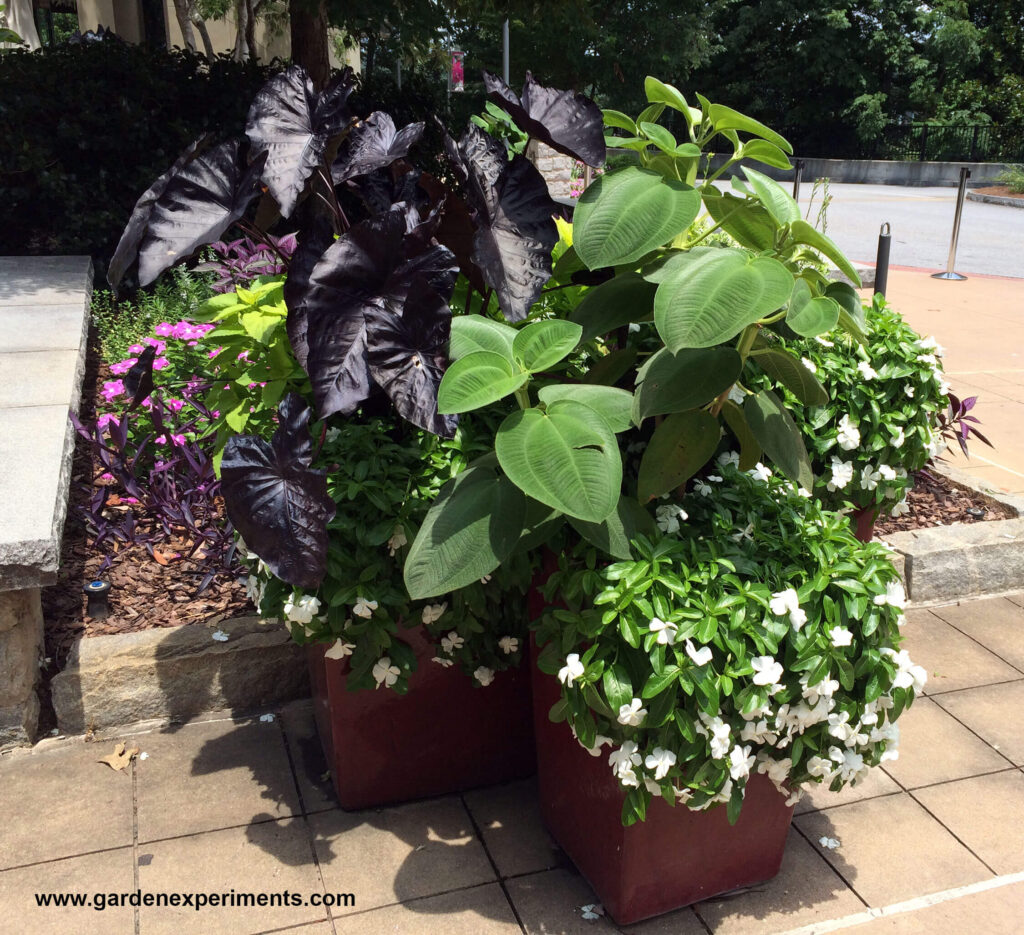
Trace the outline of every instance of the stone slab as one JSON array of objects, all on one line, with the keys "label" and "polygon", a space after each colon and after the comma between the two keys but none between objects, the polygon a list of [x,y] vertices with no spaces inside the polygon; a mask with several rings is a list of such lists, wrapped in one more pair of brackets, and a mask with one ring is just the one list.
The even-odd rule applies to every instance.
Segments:
[{"label": "stone slab", "polygon": [[978,192],[967,192],[966,197],[969,200],[985,203],[1020,208],[1024,208],[1024,198],[992,195]]},{"label": "stone slab", "polygon": [[5,353],[59,350],[78,350],[88,329],[88,316],[83,314],[83,307],[81,302],[71,304],[43,307],[36,305],[7,305],[0,307],[0,347]]},{"label": "stone slab", "polygon": [[[0,346],[0,409],[6,408],[62,405],[67,407],[73,404],[77,410],[77,400],[84,370],[84,355],[78,350],[62,349],[56,350],[5,352]],[[0,320],[4,313],[0,308]]]},{"label": "stone slab", "polygon": [[83,294],[87,295],[91,292],[93,275],[91,258],[87,256],[58,256],[36,257],[0,257],[0,305],[57,305],[77,303]]},{"label": "stone slab", "polygon": [[166,718],[172,721],[183,721],[209,711],[226,710],[240,714],[309,695],[308,676],[304,650],[293,643],[283,625],[248,617],[222,622],[218,627],[230,636],[226,642],[213,641],[214,629],[196,625],[82,639],[72,651],[67,667],[51,681],[52,698],[60,730],[65,733],[130,724],[146,718]]}]

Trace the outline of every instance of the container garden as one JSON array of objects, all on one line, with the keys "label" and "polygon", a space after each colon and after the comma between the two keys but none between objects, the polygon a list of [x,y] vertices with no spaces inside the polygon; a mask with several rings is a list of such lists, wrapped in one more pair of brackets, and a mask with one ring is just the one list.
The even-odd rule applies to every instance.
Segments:
[{"label": "container garden", "polygon": [[348,662],[324,658],[325,643],[313,643],[307,648],[316,725],[330,769],[332,783],[342,809],[358,809],[455,792],[531,776],[535,770],[529,671],[527,667],[497,673],[489,686],[479,687],[455,667],[447,668],[429,664],[436,647],[418,630],[406,634],[419,664],[409,679],[409,693],[346,690]]},{"label": "container garden", "polygon": [[794,809],[765,775],[755,776],[748,784],[740,819],[731,826],[723,807],[697,812],[656,800],[650,804],[645,821],[624,828],[621,818],[626,792],[608,770],[603,758],[591,757],[576,741],[565,723],[552,723],[547,713],[560,696],[558,682],[548,676],[534,677],[534,722],[536,731],[538,786],[542,819],[548,831],[592,887],[608,914],[620,925],[628,925],[737,888],[770,880],[779,870]]}]

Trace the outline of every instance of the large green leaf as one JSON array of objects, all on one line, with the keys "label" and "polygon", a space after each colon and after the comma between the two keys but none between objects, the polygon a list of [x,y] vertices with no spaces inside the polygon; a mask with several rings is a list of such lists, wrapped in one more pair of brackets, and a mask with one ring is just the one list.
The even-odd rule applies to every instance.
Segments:
[{"label": "large green leaf", "polygon": [[761,203],[776,222],[781,227],[800,219],[801,215],[798,205],[789,193],[785,191],[779,183],[765,175],[749,167],[743,167],[743,172]]},{"label": "large green leaf", "polygon": [[576,252],[574,245],[570,245],[553,265],[552,280],[563,285],[571,282],[573,274],[586,268]]},{"label": "large green leaf", "polygon": [[634,395],[633,417],[637,426],[648,416],[680,412],[697,408],[711,401],[735,382],[742,370],[742,359],[735,349],[727,347],[699,349],[684,349],[674,354],[667,349],[662,349],[652,356],[638,373],[639,386]]},{"label": "large green leaf", "polygon": [[653,315],[653,305],[656,286],[642,279],[636,273],[630,272],[613,278],[589,290],[570,316],[570,320],[582,326],[583,331],[581,341],[585,342],[635,321],[650,319]]},{"label": "large green leaf", "polygon": [[786,323],[795,333],[808,338],[829,332],[835,327],[839,317],[840,309],[838,302],[825,296],[814,296],[810,287],[805,279],[799,278],[795,281],[786,316]]},{"label": "large green leaf", "polygon": [[779,260],[766,257],[750,257],[745,251],[737,249],[719,249],[708,251],[692,263],[677,268],[659,285],[655,298],[655,322],[659,333],[669,349],[710,347],[732,338],[747,326],[773,313],[789,299],[793,286],[793,276]]},{"label": "large green leaf", "polygon": [[457,360],[477,351],[488,351],[500,355],[511,363],[513,359],[512,348],[514,340],[518,332],[513,328],[476,314],[454,316],[451,322],[451,334],[449,346],[449,355],[452,360]]},{"label": "large green leaf", "polygon": [[722,415],[726,423],[740,445],[739,460],[739,469],[745,471],[754,468],[757,463],[761,459],[762,451],[748,424],[742,408],[730,399],[723,402]]},{"label": "large green leaf", "polygon": [[546,370],[561,361],[579,343],[583,330],[579,324],[559,319],[532,322],[517,333],[513,343],[513,355],[526,371],[535,372]]},{"label": "large green leaf", "polygon": [[642,122],[639,127],[641,131],[657,148],[670,155],[674,153],[678,144],[675,138],[670,131],[656,123]]},{"label": "large green leaf", "polygon": [[496,436],[495,449],[502,468],[511,480],[530,496],[569,516],[600,523],[615,509],[619,498],[622,475],[621,460],[615,437],[604,418],[594,410],[576,401],[563,400],[554,403],[544,411],[534,408],[514,412],[504,420]]},{"label": "large green leaf", "polygon": [[584,538],[613,557],[625,560],[635,557],[630,549],[630,542],[640,534],[652,539],[655,533],[655,525],[649,513],[634,499],[622,496],[619,500],[616,510],[600,523],[593,523],[570,517],[569,522]]},{"label": "large green leaf", "polygon": [[581,260],[591,269],[635,262],[653,249],[666,243],[688,227],[697,216],[701,205],[700,195],[689,185],[664,178],[658,173],[636,167],[628,167],[601,177],[582,194],[574,213],[574,247]]},{"label": "large green leaf", "polygon": [[[650,103],[660,103],[665,104],[682,113],[688,125],[693,126],[695,108],[689,107],[683,95],[673,86],[662,82],[658,79],[648,75],[645,79],[645,91],[647,99]],[[696,111],[696,120],[700,120],[700,112]]]},{"label": "large green leaf", "polygon": [[634,136],[637,134],[637,126],[631,117],[619,111],[612,109],[604,109],[602,113],[604,124],[613,127],[625,130]]},{"label": "large green leaf", "polygon": [[773,392],[765,390],[753,396],[748,396],[744,404],[743,411],[752,432],[766,454],[787,477],[806,490],[813,490],[814,478],[800,430],[785,407]]},{"label": "large green leaf", "polygon": [[538,397],[547,407],[560,400],[569,399],[578,401],[593,409],[604,417],[612,431],[616,433],[625,431],[630,427],[633,402],[633,394],[625,390],[614,387],[582,384],[555,384],[541,388],[538,393]]},{"label": "large green leaf", "polygon": [[769,250],[773,247],[776,230],[776,226],[768,212],[760,204],[736,196],[731,193],[719,194],[714,188],[702,190],[703,200],[708,212],[716,223],[720,224],[723,230],[745,247],[759,251]]},{"label": "large green leaf", "polygon": [[476,409],[496,401],[513,392],[523,385],[529,377],[527,373],[515,371],[512,363],[499,354],[488,351],[475,351],[451,364],[441,380],[438,391],[438,412],[442,414],[460,413]]},{"label": "large green leaf", "polygon": [[784,386],[805,405],[814,406],[823,406],[829,401],[828,393],[812,372],[797,358],[788,352],[780,350],[770,350],[758,353],[754,360],[770,377]]},{"label": "large green leaf", "polygon": [[831,282],[825,289],[825,294],[836,301],[840,305],[839,325],[860,343],[866,342],[869,329],[863,305],[859,296],[852,286],[846,282]]},{"label": "large green leaf", "polygon": [[721,437],[721,430],[718,420],[702,409],[669,415],[655,430],[641,460],[638,477],[638,498],[645,503],[673,490],[695,474],[713,455]]},{"label": "large green leaf", "polygon": [[749,158],[780,169],[788,170],[794,168],[785,153],[776,145],[761,139],[750,139],[742,146],[742,158]]},{"label": "large green leaf", "polygon": [[715,130],[719,132],[730,129],[748,133],[766,140],[782,149],[787,154],[793,154],[792,146],[786,139],[765,125],[726,106],[718,104],[710,104],[707,109],[707,114],[713,125]]},{"label": "large green leaf", "polygon": [[635,364],[638,354],[637,347],[627,347],[609,353],[592,364],[583,378],[583,382],[592,385],[612,385],[624,376]]},{"label": "large green leaf", "polygon": [[832,240],[805,221],[797,220],[791,224],[791,235],[794,241],[811,247],[821,253],[829,259],[853,282],[855,286],[860,287],[861,281],[858,273],[839,247]]},{"label": "large green leaf", "polygon": [[520,490],[506,478],[497,476],[492,468],[472,466],[444,486],[428,512],[407,556],[404,571],[404,579],[411,598],[415,600],[442,595],[465,586],[490,573],[512,552],[520,537],[526,510],[526,499]]}]

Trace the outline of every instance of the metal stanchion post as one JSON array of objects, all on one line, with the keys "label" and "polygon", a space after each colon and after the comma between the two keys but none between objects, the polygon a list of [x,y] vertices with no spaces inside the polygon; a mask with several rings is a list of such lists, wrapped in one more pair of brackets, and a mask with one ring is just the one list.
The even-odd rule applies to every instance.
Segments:
[{"label": "metal stanchion post", "polygon": [[793,186],[793,199],[798,202],[799,199],[799,194],[804,166],[804,161],[800,159],[795,161],[795,172]]},{"label": "metal stanchion post", "polygon": [[503,44],[503,79],[506,85],[510,82],[510,46],[509,23],[508,19],[504,19],[502,30]]},{"label": "metal stanchion post", "polygon": [[956,207],[951,241],[946,272],[932,274],[932,278],[960,281],[967,279],[965,275],[957,274],[954,270],[962,212],[966,189],[967,180],[970,176],[970,170],[966,167],[961,167]]},{"label": "metal stanchion post", "polygon": [[891,228],[888,221],[881,225],[876,256],[874,292],[884,297],[886,292],[891,240]]}]

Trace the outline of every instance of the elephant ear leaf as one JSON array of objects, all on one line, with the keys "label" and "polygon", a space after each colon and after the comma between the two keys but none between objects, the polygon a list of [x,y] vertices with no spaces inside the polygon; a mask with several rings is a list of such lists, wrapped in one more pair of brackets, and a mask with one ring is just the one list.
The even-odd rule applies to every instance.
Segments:
[{"label": "elephant ear leaf", "polygon": [[135,362],[125,375],[124,384],[126,392],[131,398],[129,409],[135,409],[149,396],[154,387],[153,374],[153,365],[156,353],[156,346],[150,345],[144,349]]},{"label": "elephant ear leaf", "polygon": [[368,349],[367,355],[371,376],[389,397],[401,417],[425,430],[447,438],[454,437],[458,416],[438,414],[437,392],[448,363],[446,347],[451,331],[451,312],[445,301],[420,278],[415,281],[403,308],[398,309],[389,301],[384,308],[370,307],[365,314]]},{"label": "elephant ear leaf", "polygon": [[284,218],[291,215],[309,177],[321,162],[329,140],[343,130],[349,119],[346,103],[352,88],[348,71],[337,77],[319,97],[306,71],[300,66],[293,66],[271,78],[258,92],[249,110],[245,131],[255,153],[267,153],[262,179],[277,202]]},{"label": "elephant ear leaf", "polygon": [[517,97],[504,81],[484,71],[485,87],[491,99],[507,110],[521,129],[561,153],[596,167],[604,166],[606,158],[603,115],[598,105],[582,94],[543,87],[534,80],[531,73],[527,72],[522,97]]},{"label": "elephant ear leaf", "polygon": [[541,174],[525,156],[518,155],[509,163],[501,143],[493,141],[475,126],[470,126],[460,143],[460,152],[469,173],[468,197],[475,214],[475,227],[472,258],[487,284],[495,290],[502,310],[509,321],[524,320],[551,275],[551,252],[559,237],[553,217],[555,207]]},{"label": "elephant ear leaf", "polygon": [[125,274],[137,258],[139,247],[145,235],[148,222],[158,199],[162,196],[171,180],[184,166],[188,164],[209,141],[209,133],[193,142],[178,158],[168,171],[159,177],[139,198],[108,267],[107,279],[113,290],[117,292]]},{"label": "elephant ear leaf", "polygon": [[407,156],[410,148],[422,135],[425,124],[421,122],[409,124],[398,132],[390,115],[384,112],[375,112],[352,131],[343,150],[332,165],[332,177],[335,184],[389,166],[396,161]]},{"label": "elephant ear leaf", "polygon": [[145,286],[180,259],[187,257],[200,247],[218,240],[226,230],[242,216],[260,192],[259,176],[263,166],[263,156],[246,166],[240,157],[240,142],[231,140],[197,154],[173,175],[150,211],[146,232],[139,249],[139,284]]},{"label": "elephant ear leaf", "polygon": [[250,549],[260,556],[275,576],[294,586],[312,590],[319,585],[326,571],[328,541],[327,524],[335,516],[335,504],[328,494],[325,471],[311,468],[312,444],[308,429],[310,410],[299,396],[290,393],[279,406],[280,423],[270,443],[259,437],[242,435],[232,437],[226,445],[221,466],[222,488],[227,515]]}]

